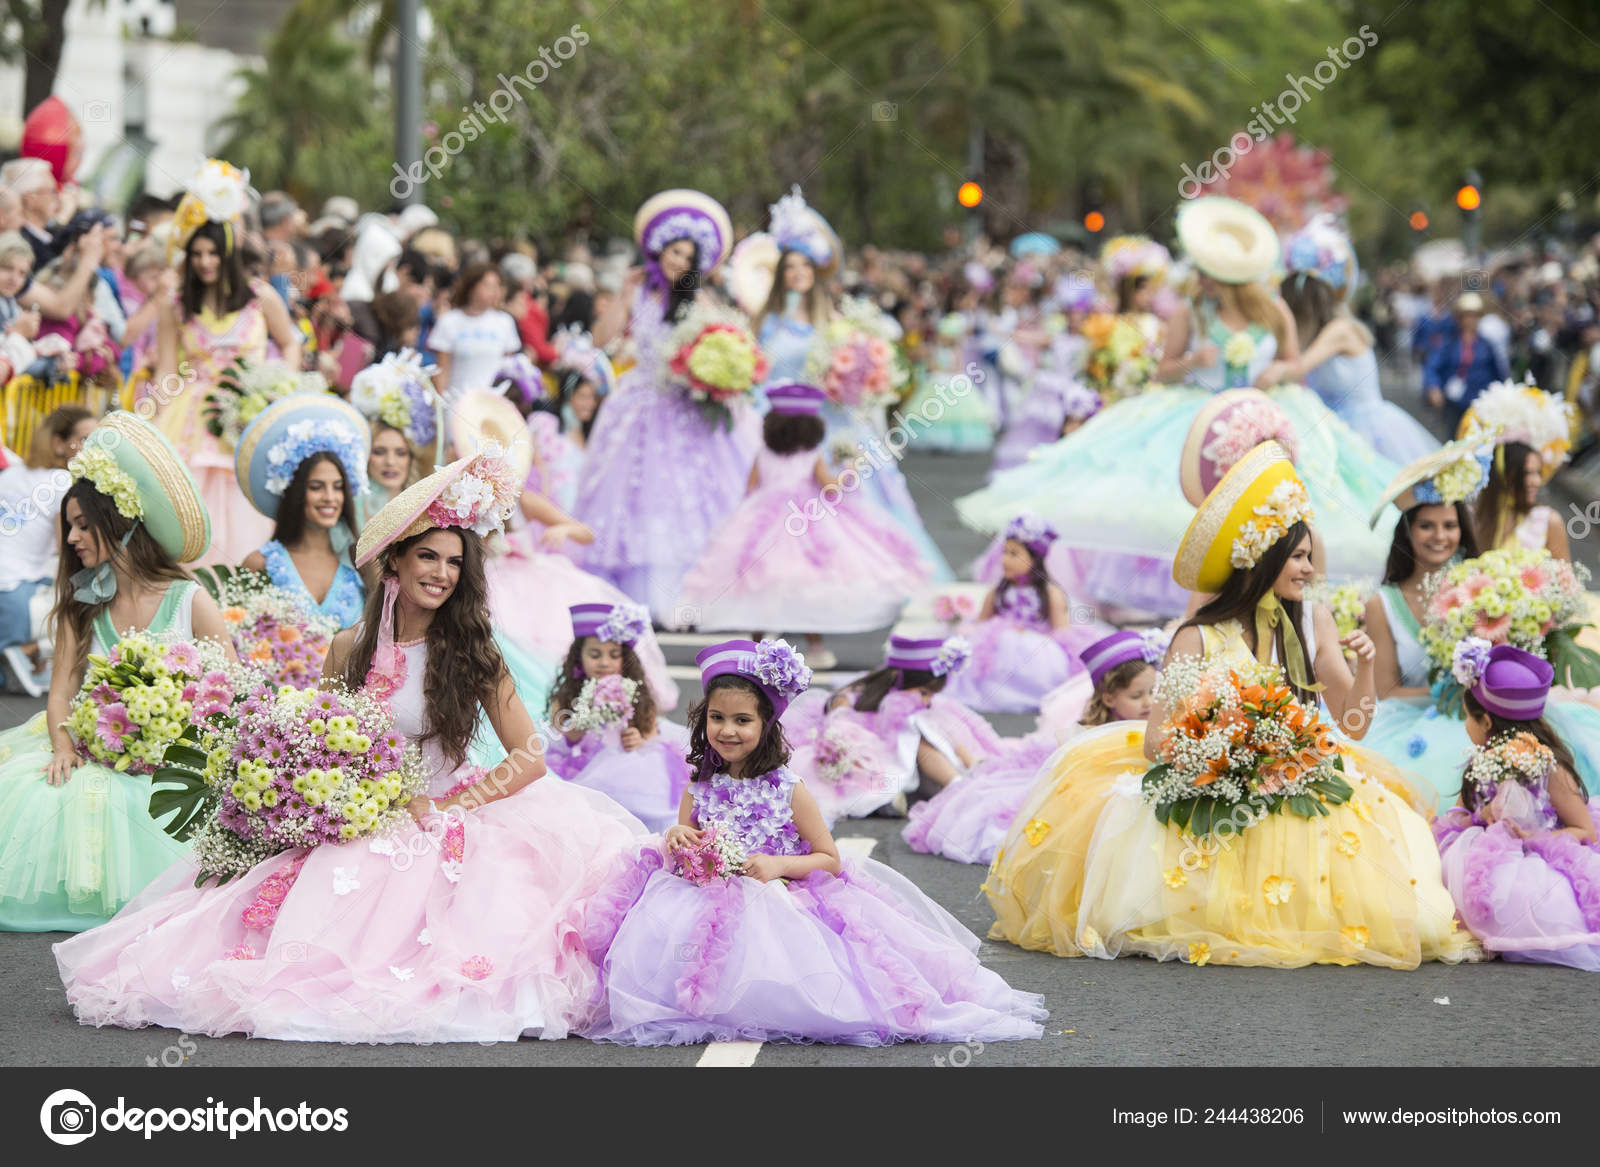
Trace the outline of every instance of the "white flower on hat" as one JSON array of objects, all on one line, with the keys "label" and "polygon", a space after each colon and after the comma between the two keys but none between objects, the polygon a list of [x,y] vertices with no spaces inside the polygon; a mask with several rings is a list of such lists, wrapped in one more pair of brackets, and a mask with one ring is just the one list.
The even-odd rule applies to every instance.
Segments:
[{"label": "white flower on hat", "polygon": [[208,219],[218,222],[228,222],[243,214],[248,204],[249,170],[242,171],[223,161],[216,159],[206,159],[198,172],[186,185],[186,189],[203,205]]}]

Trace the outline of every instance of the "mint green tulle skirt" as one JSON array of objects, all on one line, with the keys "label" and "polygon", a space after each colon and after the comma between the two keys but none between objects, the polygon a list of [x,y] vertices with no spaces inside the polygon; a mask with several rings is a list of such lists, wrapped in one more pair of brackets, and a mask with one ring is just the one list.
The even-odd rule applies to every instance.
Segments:
[{"label": "mint green tulle skirt", "polygon": [[[516,691],[537,727],[545,725],[550,694],[554,690],[557,666],[524,650],[504,635],[496,632],[495,641],[511,674]],[[496,735],[492,725],[486,716],[480,716],[477,729],[468,754],[470,763],[488,769],[505,759],[507,752]]]},{"label": "mint green tulle skirt", "polygon": [[[1182,494],[1179,479],[1180,456],[1192,421],[1213,394],[1194,388],[1159,388],[1111,405],[1067,437],[1035,449],[1027,461],[997,475],[989,486],[957,500],[956,507],[966,525],[992,534],[1021,512],[1033,512],[1049,520],[1060,533],[1060,546],[1077,551],[1154,558],[1169,564],[1195,511]],[[1327,571],[1335,579],[1377,578],[1385,562],[1393,525],[1370,530],[1366,523],[1380,495],[1400,467],[1380,455],[1311,391],[1301,386],[1281,386],[1267,393],[1287,414],[1297,433],[1296,467],[1307,488],[1328,559]]]},{"label": "mint green tulle skirt", "polygon": [[[1473,747],[1461,718],[1438,713],[1432,697],[1409,698],[1388,698],[1379,702],[1372,724],[1360,744],[1425,781],[1419,784],[1435,792],[1435,814],[1458,803],[1463,773]],[[1543,716],[1571,751],[1589,796],[1600,794],[1600,709],[1582,702],[1550,700]]]},{"label": "mint green tulle skirt", "polygon": [[994,445],[996,420],[990,405],[982,393],[970,388],[964,392],[939,392],[950,380],[950,374],[924,375],[915,393],[900,410],[911,448],[947,452],[983,452]]},{"label": "mint green tulle skirt", "polygon": [[43,712],[22,725],[0,734],[0,931],[83,931],[105,922],[142,889],[186,853],[187,845],[173,840],[147,812],[152,786],[149,776],[124,774],[91,762],[79,766],[62,786],[50,786],[45,773],[53,752]]}]

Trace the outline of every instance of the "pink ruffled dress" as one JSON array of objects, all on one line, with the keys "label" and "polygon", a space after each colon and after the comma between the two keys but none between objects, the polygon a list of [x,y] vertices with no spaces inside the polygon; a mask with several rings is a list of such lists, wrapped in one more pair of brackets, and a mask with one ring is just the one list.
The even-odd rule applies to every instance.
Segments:
[{"label": "pink ruffled dress", "polygon": [[[660,850],[645,848],[596,904],[587,938],[605,973],[605,1017],[585,1035],[600,1040],[641,1046],[736,1040],[822,1042],[875,1046],[906,1040],[983,1042],[1041,1037],[1045,1012],[1040,995],[1014,990],[977,960],[978,938],[902,876],[870,859],[844,857],[840,876],[814,871],[802,879],[762,882],[744,875],[699,886],[666,870]],[[694,822],[737,835],[751,854],[787,856],[810,853],[792,821],[794,774],[782,768],[756,778],[736,779],[722,773],[693,784]]]},{"label": "pink ruffled dress", "polygon": [[617,729],[591,730],[573,744],[559,734],[546,749],[545,761],[551,771],[566,780],[606,795],[641,820],[651,832],[662,832],[678,822],[680,801],[691,775],[685,758],[689,747],[689,733],[686,727],[658,717],[656,734],[633,751],[623,750]]},{"label": "pink ruffled dress", "polygon": [[857,633],[892,626],[906,601],[932,573],[913,543],[887,514],[860,495],[846,494],[830,504],[813,477],[818,455],[814,449],[781,456],[764,447],[755,460],[759,484],[708,542],[684,580],[679,607],[693,612],[692,622],[701,630],[782,630],[813,633]]},{"label": "pink ruffled dress", "polygon": [[[383,1043],[514,1041],[524,1034],[557,1039],[592,1023],[601,1004],[599,970],[581,940],[587,902],[638,848],[642,824],[604,796],[546,775],[514,794],[463,815],[440,815],[377,839],[281,853],[222,886],[194,887],[197,869],[188,859],[173,866],[106,924],[53,947],[68,1000],[83,1024],[163,1027],[216,1036],[232,1033],[285,1040]],[[412,737],[423,729],[426,645],[399,646],[407,671],[392,700],[398,727]],[[423,746],[436,798],[482,775],[452,768],[431,744]]]}]

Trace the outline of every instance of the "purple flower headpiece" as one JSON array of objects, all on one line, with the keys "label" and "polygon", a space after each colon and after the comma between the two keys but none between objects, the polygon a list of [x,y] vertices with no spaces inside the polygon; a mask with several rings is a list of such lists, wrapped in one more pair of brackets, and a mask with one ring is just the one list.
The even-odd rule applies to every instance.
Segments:
[{"label": "purple flower headpiece", "polygon": [[702,685],[708,685],[715,677],[728,674],[741,676],[756,683],[772,703],[775,715],[781,715],[791,701],[809,686],[813,673],[805,664],[803,656],[784,640],[755,642],[746,640],[730,640],[706,648],[696,655],[696,663],[701,671]]},{"label": "purple flower headpiece", "polygon": [[575,639],[592,636],[602,641],[632,646],[650,630],[649,609],[635,603],[624,602],[613,605],[608,603],[587,603],[572,606],[569,610]]},{"label": "purple flower headpiece", "polygon": [[946,640],[931,663],[930,670],[935,676],[943,676],[961,670],[970,659],[972,654],[971,644],[964,638],[957,636]]},{"label": "purple flower headpiece", "polygon": [[524,353],[518,353],[504,358],[493,379],[494,387],[510,398],[513,390],[525,406],[531,406],[544,397],[544,383],[540,371]]},{"label": "purple flower headpiece", "polygon": [[1474,687],[1487,667],[1492,646],[1490,642],[1479,637],[1469,636],[1458,642],[1453,651],[1451,671],[1454,678],[1464,688],[1470,689]]},{"label": "purple flower headpiece", "polygon": [[1024,513],[1013,518],[1004,529],[1003,537],[1008,540],[1015,540],[1042,558],[1047,554],[1051,546],[1058,539],[1058,534],[1050,524],[1039,516],[1029,513]]}]

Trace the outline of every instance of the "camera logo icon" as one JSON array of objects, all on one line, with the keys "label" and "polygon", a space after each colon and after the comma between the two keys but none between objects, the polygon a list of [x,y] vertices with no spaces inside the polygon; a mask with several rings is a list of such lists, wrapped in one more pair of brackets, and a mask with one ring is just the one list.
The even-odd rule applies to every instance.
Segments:
[{"label": "camera logo icon", "polygon": [[1462,274],[1461,280],[1463,291],[1484,291],[1489,289],[1490,285],[1489,273],[1482,269],[1469,269]]},{"label": "camera logo icon", "polygon": [[83,1092],[72,1089],[61,1089],[48,1096],[41,1107],[40,1120],[44,1134],[53,1142],[60,1145],[75,1145],[93,1136],[97,1129],[97,1107]]},{"label": "camera logo icon", "polygon": [[897,103],[886,101],[873,102],[871,109],[872,120],[879,122],[893,122],[898,120],[899,112],[899,107]]},{"label": "camera logo icon", "polygon": [[111,103],[105,100],[96,99],[85,102],[83,106],[83,121],[91,123],[109,122],[111,118]]}]

